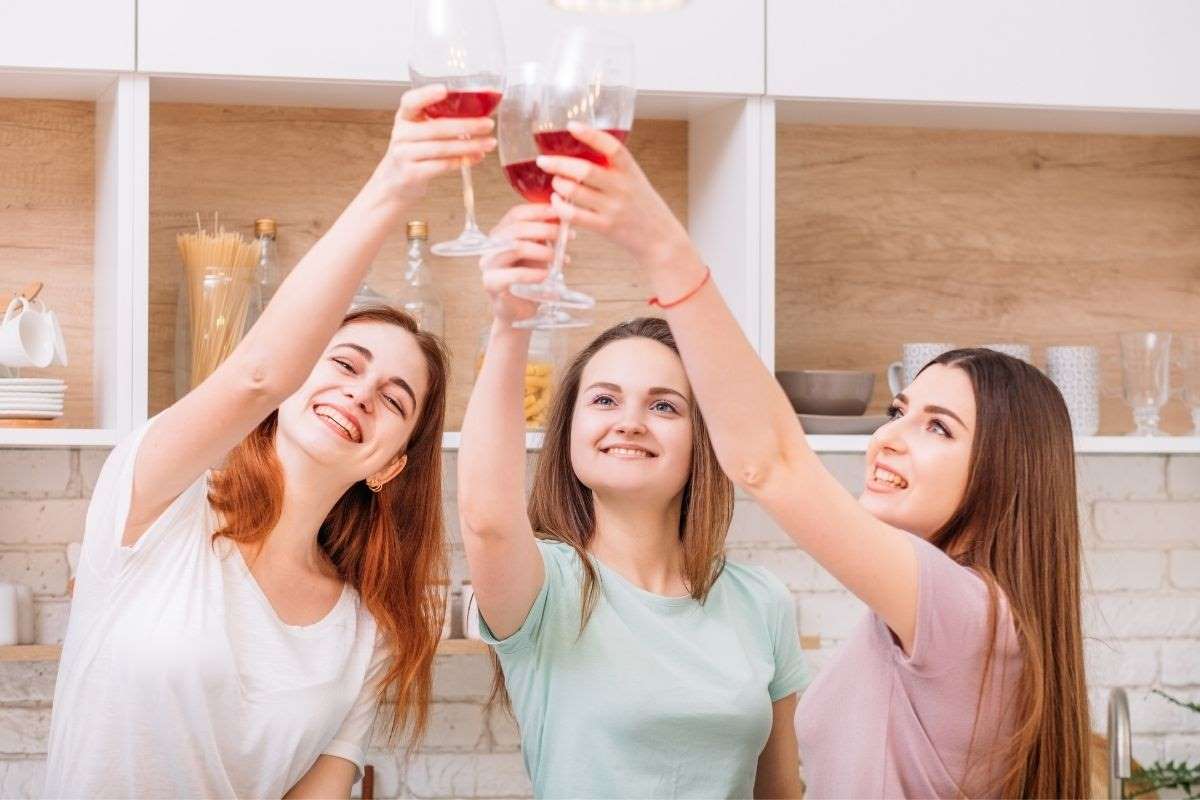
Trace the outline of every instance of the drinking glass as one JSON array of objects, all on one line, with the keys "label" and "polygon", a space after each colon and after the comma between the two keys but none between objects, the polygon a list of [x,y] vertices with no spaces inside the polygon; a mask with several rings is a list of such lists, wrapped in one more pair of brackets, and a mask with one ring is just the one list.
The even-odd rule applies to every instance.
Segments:
[{"label": "drinking glass", "polygon": [[[526,62],[510,69],[506,78],[506,92],[498,111],[499,156],[506,176],[513,187],[527,202],[549,204],[552,193],[552,177],[537,166],[536,161],[539,151],[534,139],[532,128],[543,90],[545,70],[538,62]],[[536,316],[522,323],[522,327],[532,327],[541,329],[589,326],[590,321],[573,317],[559,306],[550,302],[539,303]]]},{"label": "drinking glass", "polygon": [[[576,28],[565,34],[555,44],[533,127],[535,141],[540,152],[547,155],[560,155],[586,159],[602,167],[607,166],[607,158],[575,138],[566,128],[573,120],[607,132],[624,142],[632,126],[635,100],[633,46],[628,38],[612,33]],[[589,309],[595,306],[594,298],[566,287],[563,268],[570,225],[564,220],[560,225],[554,260],[547,278],[540,283],[515,285],[510,291],[517,296],[574,309]],[[562,325],[536,317],[513,324],[521,327],[558,327]]]},{"label": "drinking glass", "polygon": [[1171,334],[1167,332],[1135,332],[1122,334],[1120,340],[1124,398],[1134,412],[1135,430],[1128,435],[1145,436],[1160,436],[1164,434],[1159,427],[1160,411],[1169,399],[1169,379]]},{"label": "drinking glass", "polygon": [[1200,436],[1200,334],[1191,334],[1183,336],[1183,388],[1184,400],[1190,408],[1193,425],[1193,435]]},{"label": "drinking glass", "polygon": [[[411,80],[414,87],[437,83],[444,84],[448,91],[445,99],[426,108],[425,115],[435,118],[445,117],[464,118],[489,116],[500,103],[504,89],[505,51],[498,15],[493,0],[413,0],[412,53],[409,65]],[[475,201],[470,163],[464,158],[461,167],[465,213],[464,229],[457,239],[435,244],[430,249],[437,255],[452,257],[479,255],[505,249],[509,244],[488,237],[476,224]]]}]

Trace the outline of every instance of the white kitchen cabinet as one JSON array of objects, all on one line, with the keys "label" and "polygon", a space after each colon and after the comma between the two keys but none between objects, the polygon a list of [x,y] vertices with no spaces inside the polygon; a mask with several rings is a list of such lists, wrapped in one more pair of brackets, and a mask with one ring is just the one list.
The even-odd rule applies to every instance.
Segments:
[{"label": "white kitchen cabinet", "polygon": [[132,71],[135,67],[135,0],[88,0],[84,2],[64,2],[60,0],[7,0],[0,4],[0,68],[33,68]]},{"label": "white kitchen cabinet", "polygon": [[[293,3],[282,0],[259,0],[251,5],[231,0],[213,0],[201,11],[184,0],[158,0],[140,5],[138,17],[138,70],[153,73],[371,81],[406,81],[411,7],[410,0],[346,0],[338,5]],[[680,11],[633,17],[583,15],[557,10],[546,0],[498,0],[511,63],[545,58],[554,35],[573,24],[586,24],[630,33],[637,47],[639,89],[677,93],[759,94],[763,91],[763,1],[743,3],[726,0],[694,0]]]},{"label": "white kitchen cabinet", "polygon": [[566,12],[553,7],[548,0],[498,0],[511,61],[538,60],[546,57],[554,34],[579,23],[629,34],[636,46],[638,89],[674,93],[761,94],[763,90],[763,23],[765,8],[762,0],[690,0],[681,10],[643,15],[613,16]]},{"label": "white kitchen cabinet", "polygon": [[810,0],[767,0],[767,94],[783,97],[897,101],[907,103],[957,103],[1152,110],[1200,111],[1200,4],[1191,0],[1009,0],[1005,2],[850,0],[820,3]]}]

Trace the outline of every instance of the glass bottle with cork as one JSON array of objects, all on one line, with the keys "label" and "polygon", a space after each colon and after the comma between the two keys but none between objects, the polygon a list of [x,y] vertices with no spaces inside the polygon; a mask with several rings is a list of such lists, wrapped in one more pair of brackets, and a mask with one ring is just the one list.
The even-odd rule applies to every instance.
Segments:
[{"label": "glass bottle with cork", "polygon": [[419,328],[440,337],[444,337],[444,308],[434,284],[432,273],[424,258],[428,237],[428,226],[424,220],[408,221],[407,228],[408,247],[407,254],[407,266],[404,282],[397,296],[397,306],[411,316],[418,324]]}]

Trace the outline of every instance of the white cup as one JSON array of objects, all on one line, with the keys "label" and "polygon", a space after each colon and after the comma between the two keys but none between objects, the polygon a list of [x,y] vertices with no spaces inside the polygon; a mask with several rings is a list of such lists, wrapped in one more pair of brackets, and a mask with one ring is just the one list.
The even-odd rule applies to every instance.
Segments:
[{"label": "white cup", "polygon": [[913,381],[922,368],[935,358],[946,352],[955,349],[955,345],[947,343],[907,343],[902,346],[902,360],[890,364],[887,371],[889,387],[893,395],[898,394]]},{"label": "white cup", "polygon": [[19,603],[17,585],[12,583],[0,582],[0,646],[9,646],[16,645],[20,642]]},{"label": "white cup", "polygon": [[1097,348],[1086,346],[1053,346],[1047,348],[1047,375],[1058,388],[1063,397],[1069,413],[1073,433],[1077,436],[1090,436],[1098,433],[1100,422],[1100,356]]},{"label": "white cup", "polygon": [[29,367],[43,368],[50,365],[55,353],[55,339],[53,325],[46,315],[32,306],[28,300],[22,297],[16,297],[9,303],[0,326],[0,364],[14,368]]},{"label": "white cup", "polygon": [[994,344],[983,345],[984,348],[1005,354],[1031,364],[1032,362],[1032,350],[1031,346],[1026,344],[1006,343]]}]

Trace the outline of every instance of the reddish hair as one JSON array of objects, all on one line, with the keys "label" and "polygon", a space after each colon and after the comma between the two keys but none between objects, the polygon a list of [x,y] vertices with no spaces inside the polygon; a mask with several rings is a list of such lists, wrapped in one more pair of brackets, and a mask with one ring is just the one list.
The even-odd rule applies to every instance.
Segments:
[{"label": "reddish hair", "polygon": [[[427,724],[433,664],[446,610],[441,589],[447,582],[441,483],[441,435],[444,422],[448,367],[445,348],[439,338],[419,330],[412,317],[388,306],[370,306],[354,310],[343,319],[342,327],[359,322],[387,323],[404,329],[415,339],[425,357],[428,373],[428,390],[405,452],[408,458],[405,469],[377,493],[358,481],[338,500],[320,527],[317,541],[343,581],[353,586],[374,618],[391,654],[391,664],[379,687],[380,708],[391,707],[389,735],[405,728],[410,752],[422,738]],[[261,544],[277,522],[282,510],[284,476],[273,445],[279,415],[275,410],[230,452],[225,464],[210,483],[209,501],[226,523],[215,534],[243,544]]]}]

